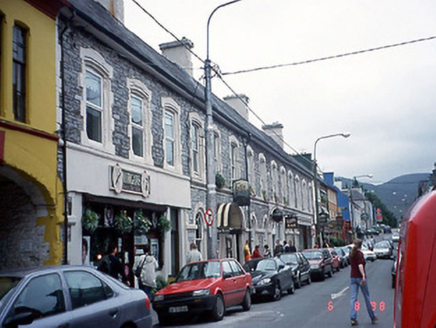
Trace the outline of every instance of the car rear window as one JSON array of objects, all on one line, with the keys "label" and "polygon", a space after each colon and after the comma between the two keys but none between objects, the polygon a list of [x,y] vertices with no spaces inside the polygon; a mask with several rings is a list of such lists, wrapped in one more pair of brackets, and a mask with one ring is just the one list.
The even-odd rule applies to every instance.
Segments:
[{"label": "car rear window", "polygon": [[310,260],[311,259],[320,259],[322,258],[322,254],[321,251],[303,251],[303,253],[306,257],[306,258]]}]

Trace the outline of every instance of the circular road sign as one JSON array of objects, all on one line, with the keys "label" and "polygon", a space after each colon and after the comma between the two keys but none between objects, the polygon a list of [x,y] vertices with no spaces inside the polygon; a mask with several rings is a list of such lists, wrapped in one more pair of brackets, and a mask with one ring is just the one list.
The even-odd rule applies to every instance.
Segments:
[{"label": "circular road sign", "polygon": [[213,213],[211,209],[207,209],[205,213],[204,214],[204,219],[207,225],[212,226],[213,222]]}]

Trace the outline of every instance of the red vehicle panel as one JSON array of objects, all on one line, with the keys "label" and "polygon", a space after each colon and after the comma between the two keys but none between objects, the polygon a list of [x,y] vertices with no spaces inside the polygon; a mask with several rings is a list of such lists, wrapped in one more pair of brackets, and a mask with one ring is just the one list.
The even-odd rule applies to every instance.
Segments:
[{"label": "red vehicle panel", "polygon": [[395,296],[394,319],[394,328],[422,328],[435,327],[436,323],[436,190],[425,195],[420,199],[411,207],[403,220],[401,229],[398,255],[396,292]]}]

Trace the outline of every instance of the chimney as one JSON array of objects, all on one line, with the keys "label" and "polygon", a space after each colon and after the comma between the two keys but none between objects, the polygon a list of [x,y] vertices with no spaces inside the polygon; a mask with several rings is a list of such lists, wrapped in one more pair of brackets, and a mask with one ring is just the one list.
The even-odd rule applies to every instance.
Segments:
[{"label": "chimney", "polygon": [[278,122],[274,122],[274,123],[266,125],[263,125],[262,128],[266,134],[272,138],[282,149],[284,148],[283,135],[283,126],[282,124]]},{"label": "chimney", "polygon": [[113,17],[120,21],[120,22],[124,24],[124,0],[93,0],[99,3],[111,13]]},{"label": "chimney", "polygon": [[245,95],[244,94],[240,94],[237,96],[227,96],[223,98],[226,103],[233,108],[248,121],[249,119],[249,113],[248,108],[247,106],[249,102],[249,98]]},{"label": "chimney", "polygon": [[176,41],[160,44],[159,46],[163,56],[164,56],[169,60],[175,63],[180,66],[184,69],[193,77],[193,71],[192,56],[188,49],[193,49],[194,45],[192,41],[184,37],[183,37],[181,41],[182,42]]}]

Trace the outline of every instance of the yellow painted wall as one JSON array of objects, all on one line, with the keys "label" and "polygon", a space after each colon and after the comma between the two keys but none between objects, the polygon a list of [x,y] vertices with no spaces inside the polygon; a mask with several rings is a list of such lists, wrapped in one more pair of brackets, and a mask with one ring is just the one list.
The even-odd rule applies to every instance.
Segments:
[{"label": "yellow painted wall", "polygon": [[[2,48],[1,93],[0,120],[19,126],[27,127],[50,134],[55,135],[56,131],[56,47],[57,41],[55,21],[29,4],[22,0],[0,0],[0,11],[3,17],[1,44]],[[62,244],[60,240],[60,224],[63,220],[62,210],[63,206],[62,185],[57,175],[57,141],[23,132],[0,127],[6,131],[5,140],[5,164],[15,168],[38,186],[47,203],[48,216],[37,219],[37,225],[45,225],[45,240],[50,243],[50,252],[49,259],[45,264],[60,264],[62,253]],[[28,29],[27,42],[26,115],[27,122],[23,124],[14,120],[13,112],[12,83],[12,53],[13,27],[16,22]]]}]

